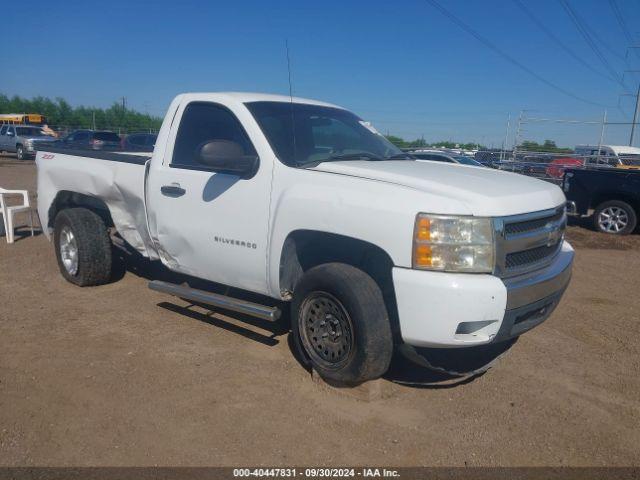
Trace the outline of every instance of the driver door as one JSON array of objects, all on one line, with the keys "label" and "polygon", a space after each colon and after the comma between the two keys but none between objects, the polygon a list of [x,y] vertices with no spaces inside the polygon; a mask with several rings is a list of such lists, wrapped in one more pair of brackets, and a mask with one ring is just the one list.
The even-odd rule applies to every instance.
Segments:
[{"label": "driver door", "polygon": [[147,207],[149,214],[149,228],[163,263],[173,270],[228,285],[266,294],[266,254],[267,250],[270,188],[272,171],[271,164],[261,160],[256,172],[251,178],[216,171],[198,162],[199,148],[205,143],[218,140],[234,142],[241,147],[245,155],[256,155],[254,145],[234,112],[222,105],[204,101],[193,101],[178,108],[179,126],[170,133],[165,158],[152,161],[147,184]]}]

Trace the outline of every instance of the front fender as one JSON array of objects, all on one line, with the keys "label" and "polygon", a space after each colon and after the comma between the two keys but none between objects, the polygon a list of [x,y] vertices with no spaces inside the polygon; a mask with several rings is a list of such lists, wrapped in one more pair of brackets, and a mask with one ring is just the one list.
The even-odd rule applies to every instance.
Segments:
[{"label": "front fender", "polygon": [[363,178],[291,167],[277,163],[272,194],[271,218],[268,263],[268,281],[270,292],[275,298],[280,296],[279,274],[280,260],[285,240],[290,233],[297,230],[312,230],[336,234],[361,240],[374,245],[386,252],[396,266],[411,267],[412,241],[416,213],[425,212],[445,214],[470,214],[468,208],[460,202],[449,198],[430,194],[411,188]]}]

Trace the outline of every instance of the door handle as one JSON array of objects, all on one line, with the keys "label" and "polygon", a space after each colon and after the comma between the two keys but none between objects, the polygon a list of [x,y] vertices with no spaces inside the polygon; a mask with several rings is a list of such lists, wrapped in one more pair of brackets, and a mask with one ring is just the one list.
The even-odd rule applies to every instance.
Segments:
[{"label": "door handle", "polygon": [[165,185],[161,187],[161,193],[166,196],[175,197],[179,197],[185,194],[186,190],[181,187],[179,183],[174,182],[170,185]]}]

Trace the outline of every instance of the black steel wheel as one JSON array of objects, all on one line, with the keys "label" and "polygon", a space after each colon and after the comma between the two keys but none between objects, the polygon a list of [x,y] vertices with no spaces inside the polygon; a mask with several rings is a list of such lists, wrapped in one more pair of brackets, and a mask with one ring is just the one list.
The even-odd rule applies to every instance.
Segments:
[{"label": "black steel wheel", "polygon": [[347,362],[354,349],[353,327],[350,316],[340,301],[331,294],[324,292],[313,292],[302,303],[300,312],[302,325],[301,334],[301,340],[307,353],[313,358],[314,362],[328,369],[338,369]]}]

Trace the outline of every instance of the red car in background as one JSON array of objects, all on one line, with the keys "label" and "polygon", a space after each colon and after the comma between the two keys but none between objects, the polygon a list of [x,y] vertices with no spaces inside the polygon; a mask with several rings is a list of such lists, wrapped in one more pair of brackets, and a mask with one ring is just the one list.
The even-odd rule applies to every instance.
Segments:
[{"label": "red car in background", "polygon": [[563,177],[565,168],[568,167],[577,167],[584,166],[584,160],[578,158],[568,157],[564,157],[555,159],[549,163],[546,169],[546,174],[550,177],[559,179]]}]

